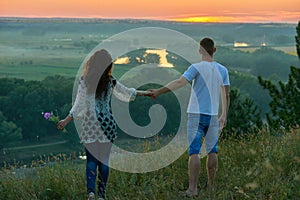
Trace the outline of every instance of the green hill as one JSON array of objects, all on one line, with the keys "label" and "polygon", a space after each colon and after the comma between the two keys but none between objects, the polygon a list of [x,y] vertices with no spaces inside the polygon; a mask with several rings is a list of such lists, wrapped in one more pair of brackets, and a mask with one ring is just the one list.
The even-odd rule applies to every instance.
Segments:
[{"label": "green hill", "polygon": [[[203,158],[201,164],[201,170],[199,180],[199,199],[278,199],[276,200],[296,199],[300,199],[300,176],[299,172],[300,162],[300,139],[299,130],[280,136],[273,136],[266,131],[262,131],[255,135],[247,138],[221,140],[220,144],[219,163],[219,167],[217,173],[216,190],[210,194],[205,188],[206,178],[205,163]],[[69,161],[71,162],[64,162],[33,169],[23,169],[22,173],[19,171],[5,171],[0,173],[0,199],[71,199],[78,200],[85,199],[85,170],[83,161],[79,162]],[[144,199],[155,200],[160,199],[164,200],[173,199],[184,199],[177,193],[187,188],[188,183],[187,164],[188,155],[185,153],[182,157],[169,166],[154,172],[143,174],[133,174],[112,170],[111,171],[108,183],[107,194],[108,199],[116,200],[119,199]]]}]

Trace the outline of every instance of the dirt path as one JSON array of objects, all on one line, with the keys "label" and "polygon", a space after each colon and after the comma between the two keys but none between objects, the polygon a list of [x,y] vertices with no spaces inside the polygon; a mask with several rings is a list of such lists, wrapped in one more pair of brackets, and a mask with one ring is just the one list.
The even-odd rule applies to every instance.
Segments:
[{"label": "dirt path", "polygon": [[63,141],[51,143],[43,144],[33,145],[23,146],[17,147],[7,148],[2,149],[4,150],[18,150],[27,149],[41,147],[53,146],[54,145],[63,144],[68,142],[67,140],[63,140]]}]

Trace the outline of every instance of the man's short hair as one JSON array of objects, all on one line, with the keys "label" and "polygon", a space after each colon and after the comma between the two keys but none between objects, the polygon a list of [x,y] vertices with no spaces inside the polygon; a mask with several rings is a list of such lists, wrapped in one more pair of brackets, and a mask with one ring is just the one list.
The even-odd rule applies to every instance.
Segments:
[{"label": "man's short hair", "polygon": [[205,49],[207,53],[211,56],[213,56],[215,46],[214,41],[210,38],[206,38],[208,37],[204,38],[200,41],[200,46]]}]

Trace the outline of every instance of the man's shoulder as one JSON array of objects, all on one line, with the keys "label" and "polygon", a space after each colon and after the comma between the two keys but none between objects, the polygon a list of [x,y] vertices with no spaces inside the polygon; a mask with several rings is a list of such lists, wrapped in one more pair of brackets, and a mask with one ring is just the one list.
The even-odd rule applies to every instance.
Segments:
[{"label": "man's shoulder", "polygon": [[191,67],[197,68],[202,66],[207,65],[207,62],[203,61],[199,61],[201,62],[191,64]]},{"label": "man's shoulder", "polygon": [[215,62],[217,67],[218,67],[218,69],[222,71],[226,71],[227,72],[228,71],[227,67],[226,67],[223,65],[217,62]]},{"label": "man's shoulder", "polygon": [[192,64],[191,66],[197,69],[202,69],[202,70],[207,68],[208,66],[208,68],[216,66],[219,68],[223,68],[226,69],[226,67],[225,67],[219,63],[218,63],[214,61],[210,62],[212,61],[200,61],[200,62]]},{"label": "man's shoulder", "polygon": [[227,67],[226,67],[222,64],[216,61],[215,60],[216,65],[221,68],[227,69]]},{"label": "man's shoulder", "polygon": [[191,64],[191,66],[189,67],[194,68],[199,71],[200,70],[205,70],[206,68],[206,66],[216,66],[220,71],[224,72],[228,72],[228,69],[223,65],[216,61],[211,62],[203,61],[199,61],[201,62]]}]

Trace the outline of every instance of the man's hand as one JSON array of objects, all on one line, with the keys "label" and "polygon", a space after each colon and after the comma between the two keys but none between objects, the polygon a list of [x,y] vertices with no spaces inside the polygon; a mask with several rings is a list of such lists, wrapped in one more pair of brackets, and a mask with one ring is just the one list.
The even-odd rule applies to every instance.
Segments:
[{"label": "man's hand", "polygon": [[159,90],[157,89],[149,89],[147,90],[149,95],[147,95],[153,99],[156,99],[160,94]]},{"label": "man's hand", "polygon": [[220,131],[224,128],[226,127],[226,122],[227,124],[226,117],[226,116],[221,115],[219,119],[219,129]]}]

